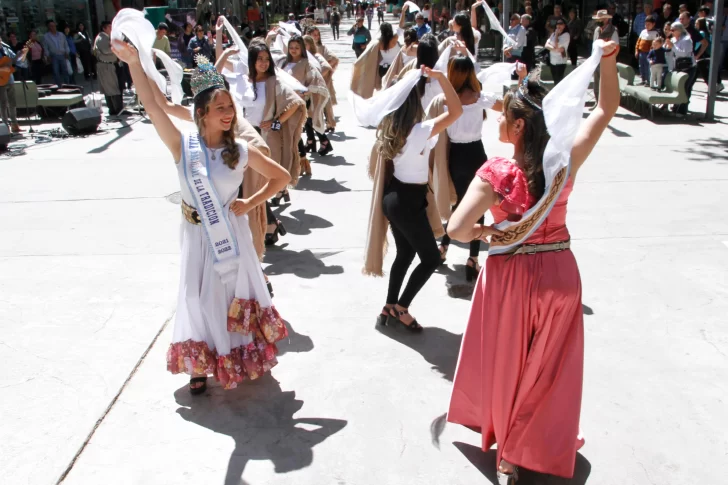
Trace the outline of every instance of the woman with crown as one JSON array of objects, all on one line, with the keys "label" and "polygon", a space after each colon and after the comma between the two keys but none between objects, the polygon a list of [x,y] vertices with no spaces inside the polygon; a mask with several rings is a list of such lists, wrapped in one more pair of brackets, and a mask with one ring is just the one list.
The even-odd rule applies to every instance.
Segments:
[{"label": "woman with crown", "polygon": [[[455,240],[466,242],[491,236],[486,269],[480,273],[473,296],[469,321],[464,335],[450,401],[448,420],[481,432],[483,451],[497,443],[497,464],[500,483],[513,484],[518,478],[518,468],[568,478],[573,476],[577,450],[583,443],[579,428],[583,373],[584,337],[580,274],[570,247],[570,236],[565,222],[568,198],[574,187],[575,178],[619,107],[620,97],[616,64],[617,43],[600,41],[594,45],[592,55],[549,93],[531,76],[526,77],[517,89],[505,96],[499,124],[500,141],[514,145],[513,158],[493,157],[482,166],[449,221],[448,234]],[[581,125],[587,89],[596,66],[601,69],[600,97],[596,108]],[[494,228],[477,222],[488,209],[497,223]]]},{"label": "woman with crown", "polygon": [[[281,166],[244,141],[235,139],[236,111],[232,96],[224,86],[224,80],[206,58],[200,56],[191,83],[194,99],[194,120],[199,131],[182,134],[157,102],[136,48],[116,39],[112,49],[120,59],[128,64],[139,96],[159,136],[171,152],[177,168],[182,194],[182,253],[180,287],[172,343],[167,354],[167,368],[173,373],[190,373],[190,393],[199,395],[205,391],[208,375],[212,375],[227,389],[234,388],[246,378],[256,379],[276,365],[276,343],[287,335],[285,324],[272,303],[252,240],[246,213],[286,187],[291,177]],[[246,169],[251,169],[269,180],[261,189],[243,199],[236,198]]]}]

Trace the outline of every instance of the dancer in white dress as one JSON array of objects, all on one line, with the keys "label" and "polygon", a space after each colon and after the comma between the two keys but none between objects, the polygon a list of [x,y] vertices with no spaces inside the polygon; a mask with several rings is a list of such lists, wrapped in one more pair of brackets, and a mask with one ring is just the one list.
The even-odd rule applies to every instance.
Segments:
[{"label": "dancer in white dress", "polygon": [[[182,134],[157,103],[137,51],[132,45],[116,40],[113,45],[114,54],[129,65],[136,90],[158,134],[173,155],[180,179],[183,214],[181,237],[182,255],[179,297],[172,342],[167,355],[167,367],[170,372],[191,374],[190,392],[197,395],[205,391],[207,375],[213,375],[227,390],[235,387],[246,378],[256,379],[276,365],[276,342],[287,336],[285,324],[272,304],[253,244],[246,214],[285,187],[291,177],[282,167],[242,140],[235,140],[236,112],[232,96],[224,87],[224,81],[207,59],[198,56],[198,66],[191,81],[194,97],[195,120],[199,133]],[[249,167],[269,180],[258,192],[244,199],[236,199],[245,169]]]}]

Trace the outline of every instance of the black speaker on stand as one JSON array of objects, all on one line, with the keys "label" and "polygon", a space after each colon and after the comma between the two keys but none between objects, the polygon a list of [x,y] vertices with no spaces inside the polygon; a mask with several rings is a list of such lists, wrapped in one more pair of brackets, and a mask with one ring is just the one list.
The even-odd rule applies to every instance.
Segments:
[{"label": "black speaker on stand", "polygon": [[62,119],[62,126],[66,132],[73,136],[88,134],[96,132],[101,122],[101,114],[97,108],[77,108],[67,111]]}]

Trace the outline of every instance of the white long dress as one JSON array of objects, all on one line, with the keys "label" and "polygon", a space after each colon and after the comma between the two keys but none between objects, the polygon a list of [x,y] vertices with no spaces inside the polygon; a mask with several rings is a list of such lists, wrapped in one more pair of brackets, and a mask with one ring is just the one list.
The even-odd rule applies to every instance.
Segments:
[{"label": "white long dress", "polygon": [[[167,354],[167,369],[173,373],[193,373],[213,375],[227,389],[234,388],[246,378],[256,379],[277,364],[277,349],[275,343],[288,335],[285,325],[272,303],[252,240],[247,215],[237,216],[230,212],[230,223],[238,244],[240,255],[236,279],[225,285],[213,266],[214,258],[203,226],[191,223],[183,215],[181,225],[181,274],[177,309],[172,341]],[[200,144],[209,162],[209,178],[226,211],[236,198],[248,161],[248,147],[246,141],[239,141],[240,159],[234,170],[223,163],[220,149],[214,151],[216,156],[212,159],[213,151],[208,149],[200,138]],[[177,164],[182,198],[188,205],[195,205],[184,173],[183,161]]]}]

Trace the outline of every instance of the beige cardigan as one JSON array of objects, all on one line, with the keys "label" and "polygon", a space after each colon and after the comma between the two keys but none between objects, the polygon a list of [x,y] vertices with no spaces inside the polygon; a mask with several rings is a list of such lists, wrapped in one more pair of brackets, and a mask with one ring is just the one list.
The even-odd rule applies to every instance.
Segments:
[{"label": "beige cardigan", "polygon": [[[457,195],[449,171],[449,157],[450,139],[446,130],[439,134],[437,143],[430,153],[430,167],[432,175],[432,186],[441,219],[445,221],[449,220],[451,213],[451,207],[457,203]],[[445,112],[445,100],[444,93],[435,97],[431,103],[427,115],[427,119],[432,119],[437,117]]]}]

